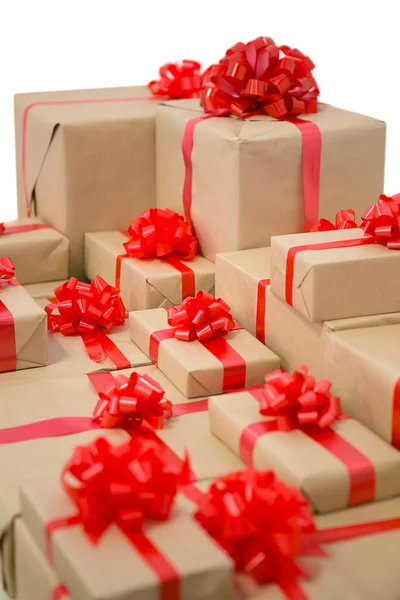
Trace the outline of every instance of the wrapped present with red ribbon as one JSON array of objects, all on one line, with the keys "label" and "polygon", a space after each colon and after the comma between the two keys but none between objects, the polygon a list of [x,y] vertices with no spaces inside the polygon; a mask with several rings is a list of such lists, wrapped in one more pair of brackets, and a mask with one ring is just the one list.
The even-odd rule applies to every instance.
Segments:
[{"label": "wrapped present with red ribbon", "polygon": [[107,231],[85,234],[85,270],[90,281],[97,273],[108,281],[112,281],[121,292],[121,296],[128,311],[172,306],[178,304],[188,296],[192,296],[202,289],[214,295],[214,264],[198,254],[198,242],[189,225],[182,216],[172,211],[152,208],[144,212],[133,220],[126,231]]},{"label": "wrapped present with red ribbon", "polygon": [[223,392],[259,383],[266,372],[275,369],[279,363],[279,358],[249,333],[240,327],[234,320],[230,312],[230,307],[220,298],[216,299],[208,293],[201,291],[194,297],[189,297],[180,305],[167,309],[159,309],[132,312],[129,317],[131,338],[175,385],[188,398]]},{"label": "wrapped present with red ribbon", "polygon": [[385,123],[318,102],[319,89],[314,77],[314,61],[297,49],[278,45],[269,37],[260,37],[247,43],[239,43],[228,49],[224,57],[207,71],[199,99],[182,99],[159,104],[157,108],[157,181],[162,182],[157,193],[157,206],[184,213],[187,221],[192,222],[204,256],[213,261],[218,253],[269,246],[271,236],[311,230],[321,216],[333,219],[344,198],[350,198],[357,213],[373,202],[383,187],[385,140]]},{"label": "wrapped present with red ribbon", "polygon": [[342,412],[339,398],[333,395],[330,381],[326,379],[316,381],[308,372],[307,367],[303,366],[290,374],[281,370],[265,375],[265,384],[234,394],[214,396],[209,401],[210,426],[213,433],[220,439],[247,464],[262,469],[273,469],[283,481],[300,489],[315,511],[323,513],[400,495],[400,454],[360,423]]},{"label": "wrapped present with red ribbon", "polygon": [[16,272],[15,266],[9,257],[0,257],[0,373],[47,365],[47,335],[46,314],[23,287],[15,276]]},{"label": "wrapped present with red ribbon", "polygon": [[347,222],[351,227],[343,227],[322,219],[313,232],[273,237],[271,247],[271,290],[312,322],[395,312],[400,311],[400,282],[392,275],[400,263],[400,230],[399,226],[400,204],[400,195],[389,197],[381,195],[376,203],[366,208],[361,215],[359,227],[354,227],[353,212]]}]

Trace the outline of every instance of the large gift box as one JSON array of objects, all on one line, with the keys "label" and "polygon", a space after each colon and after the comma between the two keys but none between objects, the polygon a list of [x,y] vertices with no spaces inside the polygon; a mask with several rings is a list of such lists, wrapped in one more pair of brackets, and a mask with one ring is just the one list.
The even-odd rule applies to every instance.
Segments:
[{"label": "large gift box", "polygon": [[375,314],[395,312],[400,311],[400,282],[392,275],[400,263],[400,253],[374,242],[373,238],[365,235],[361,229],[352,228],[273,237],[271,244],[271,290],[311,321],[320,321]]},{"label": "large gift box", "polygon": [[43,302],[47,301],[54,296],[54,290],[65,282],[65,278],[60,280],[24,285],[24,287],[31,297],[38,301],[39,300]]},{"label": "large gift box", "polygon": [[[214,294],[214,264],[202,257],[197,256],[189,262],[184,262],[175,257],[163,260],[155,258],[147,259],[133,258],[125,256],[126,252],[123,244],[129,240],[123,232],[115,231],[85,233],[85,265],[86,275],[91,279],[98,274],[108,281],[115,282],[121,291],[121,296],[128,311],[172,306],[178,304],[187,296],[194,296],[200,289]],[[116,280],[116,269],[120,269],[118,280]]]},{"label": "large gift box", "polygon": [[139,346],[187,398],[218,393],[259,383],[263,380],[264,374],[275,369],[279,363],[278,357],[248,332],[242,329],[231,330],[224,338],[186,341],[176,338],[176,328],[168,324],[168,311],[163,309],[131,312],[129,315],[131,339]]},{"label": "large gift box", "polygon": [[157,108],[157,206],[182,212],[182,188],[187,216],[191,215],[202,253],[207,259],[214,260],[217,253],[268,246],[272,236],[303,231],[305,223],[305,208],[312,204],[313,222],[320,216],[332,219],[345,198],[351,198],[352,207],[360,214],[366,205],[374,201],[383,188],[385,141],[385,124],[381,121],[319,103],[318,113],[301,115],[301,122],[315,124],[309,138],[322,137],[319,174],[319,157],[312,159],[303,149],[302,133],[296,124],[284,119],[276,120],[267,116],[253,116],[245,120],[229,117],[212,117],[205,115],[197,100],[178,100],[160,104]]},{"label": "large gift box", "polygon": [[[278,416],[265,416],[259,412],[268,391],[262,386],[248,391],[211,397],[208,401],[211,431],[245,462],[259,469],[273,469],[284,482],[300,489],[316,512],[327,512],[366,502],[393,497],[400,494],[400,453],[354,419],[345,418],[334,421],[324,428],[317,423],[294,424],[292,429]],[[321,405],[316,409],[312,406],[310,411],[323,409],[328,412],[321,395],[317,397]],[[295,385],[290,378],[289,386]],[[279,393],[285,392],[279,388]]]},{"label": "large gift box", "polygon": [[15,95],[15,122],[18,204],[18,216],[27,216],[35,208],[36,214],[70,239],[70,272],[78,277],[83,277],[83,232],[123,228],[134,215],[155,204],[155,110],[157,101],[144,86],[123,88],[23,94]]},{"label": "large gift box", "polygon": [[13,262],[18,274],[18,279],[21,284],[36,284],[53,280],[67,278],[68,272],[69,242],[63,235],[47,225],[39,219],[33,217],[29,219],[20,219],[0,224],[0,256],[9,256]]}]

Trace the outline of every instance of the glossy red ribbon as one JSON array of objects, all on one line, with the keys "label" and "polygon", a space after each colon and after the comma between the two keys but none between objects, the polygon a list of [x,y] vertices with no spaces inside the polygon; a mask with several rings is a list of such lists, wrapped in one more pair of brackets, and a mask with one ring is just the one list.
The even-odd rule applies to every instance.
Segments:
[{"label": "glossy red ribbon", "polygon": [[129,377],[122,375],[116,376],[107,388],[99,393],[99,399],[93,413],[94,418],[99,421],[104,428],[141,426],[144,421],[156,429],[164,428],[164,419],[172,416],[172,403],[164,398],[164,391],[158,383],[147,375],[143,375],[133,372]]},{"label": "glossy red ribbon", "polygon": [[400,378],[396,383],[394,389],[393,398],[392,421],[391,443],[396,449],[400,450]]},{"label": "glossy red ribbon", "polygon": [[153,95],[158,96],[166,96],[172,99],[177,99],[198,98],[203,84],[203,80],[204,76],[201,72],[201,65],[198,61],[184,60],[180,63],[167,63],[160,67],[159,71],[160,79],[151,81],[148,86]]},{"label": "glossy red ribbon", "polygon": [[[0,298],[0,372],[12,371],[17,369],[16,343],[15,328],[14,318],[11,312]],[[0,293],[7,285],[18,285],[18,281],[14,277],[16,268],[9,257],[0,257]]]},{"label": "glossy red ribbon", "polygon": [[69,595],[69,593],[67,589],[64,585],[60,584],[58,584],[53,588],[52,593],[52,600],[61,600]]},{"label": "glossy red ribbon", "polygon": [[36,223],[21,225],[7,226],[3,223],[0,223],[0,236],[3,235],[22,233],[38,230],[49,228],[47,224]]},{"label": "glossy red ribbon", "polygon": [[8,284],[14,278],[15,274],[15,267],[13,263],[9,257],[0,257],[0,292],[2,287]]},{"label": "glossy red ribbon", "polygon": [[256,338],[264,344],[266,343],[265,323],[266,313],[266,288],[270,283],[270,279],[265,279],[258,282],[257,291],[256,319]]},{"label": "glossy red ribbon", "polygon": [[375,205],[368,207],[364,212],[361,218],[362,223],[360,227],[364,230],[365,235],[371,236],[376,243],[383,245],[391,249],[400,249],[400,195],[389,197],[381,193]]},{"label": "glossy red ribbon", "polygon": [[312,73],[315,66],[312,61],[298,50],[285,46],[277,46],[270,37],[260,37],[246,44],[239,43],[227,50],[225,57],[212,67],[200,95],[201,104],[205,112],[218,116],[229,114],[242,118],[248,115],[265,114],[277,118],[317,112],[318,87]]},{"label": "glossy red ribbon", "polygon": [[335,224],[324,218],[320,219],[312,230],[313,231],[324,232],[328,231],[358,228],[356,221],[355,211],[351,209],[342,209],[337,212],[335,218]]}]

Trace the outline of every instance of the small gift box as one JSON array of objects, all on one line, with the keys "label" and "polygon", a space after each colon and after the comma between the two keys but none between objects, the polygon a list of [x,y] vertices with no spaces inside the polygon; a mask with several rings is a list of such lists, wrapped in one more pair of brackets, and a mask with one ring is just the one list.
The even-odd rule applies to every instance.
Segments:
[{"label": "small gift box", "polygon": [[14,276],[15,268],[11,260],[7,257],[0,257],[0,372],[12,371],[34,367],[42,366],[47,364],[47,323],[46,314],[20,284]]},{"label": "small gift box", "polygon": [[[186,232],[186,240],[183,244],[179,229],[187,226],[175,212],[152,209],[132,223],[128,232],[111,231],[85,234],[85,263],[86,275],[91,279],[97,274],[112,282],[121,290],[121,296],[128,311],[172,306],[178,304],[188,296],[194,296],[200,289],[214,294],[214,264],[197,254],[197,240],[190,234]],[[154,225],[154,235],[149,242],[149,231]],[[140,231],[133,238],[135,222]],[[195,248],[190,247],[195,243]]]},{"label": "small gift box", "polygon": [[272,469],[288,484],[299,488],[317,512],[327,512],[363,503],[392,497],[400,494],[400,454],[358,422],[341,414],[339,400],[329,393],[330,381],[324,380],[318,383],[302,368],[290,375],[282,371],[266,375],[266,385],[234,394],[211,397],[209,404],[210,425],[213,433],[220,439],[246,463],[262,469]]},{"label": "small gift box", "polygon": [[45,282],[57,279],[64,279],[68,277],[68,266],[69,244],[68,240],[56,230],[48,226],[39,219],[33,217],[29,219],[20,219],[0,224],[0,256],[9,256],[13,262],[17,271],[20,284],[28,284]]},{"label": "small gift box", "polygon": [[279,358],[249,333],[241,328],[237,329],[229,312],[229,307],[220,299],[216,299],[200,291],[195,298],[187,298],[182,305],[165,310],[159,309],[133,312],[129,314],[131,339],[138,345],[178,388],[188,398],[218,393],[260,383],[265,373],[275,369],[279,362]]}]

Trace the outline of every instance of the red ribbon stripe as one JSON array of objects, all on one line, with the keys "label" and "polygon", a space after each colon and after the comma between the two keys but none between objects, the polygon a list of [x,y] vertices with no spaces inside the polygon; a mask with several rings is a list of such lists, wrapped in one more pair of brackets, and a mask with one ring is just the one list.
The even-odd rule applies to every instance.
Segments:
[{"label": "red ribbon stripe", "polygon": [[396,449],[400,450],[400,378],[395,385],[393,397],[392,422],[392,436],[391,443]]},{"label": "red ribbon stripe", "polygon": [[0,235],[6,235],[22,233],[44,229],[50,228],[45,224],[35,223],[37,224],[27,224],[23,225],[7,226],[0,222]]},{"label": "red ribbon stripe", "polygon": [[68,591],[64,585],[60,584],[59,584],[53,589],[52,594],[52,600],[61,600],[69,595]]},{"label": "red ribbon stripe", "polygon": [[3,301],[0,300],[0,372],[13,371],[17,369],[17,360],[16,341],[14,317]]},{"label": "red ribbon stripe", "polygon": [[257,291],[257,297],[256,320],[256,338],[264,344],[266,341],[265,334],[266,336],[265,327],[266,300],[266,288],[270,283],[270,279],[263,279],[258,282]]}]

